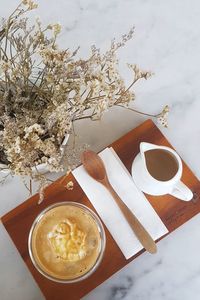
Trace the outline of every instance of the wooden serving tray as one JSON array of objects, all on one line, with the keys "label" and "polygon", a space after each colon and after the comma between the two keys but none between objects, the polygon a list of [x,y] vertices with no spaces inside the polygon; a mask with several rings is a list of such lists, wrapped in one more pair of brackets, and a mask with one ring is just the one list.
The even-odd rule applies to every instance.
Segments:
[{"label": "wooden serving tray", "polygon": [[[144,250],[141,251],[130,259],[126,260],[107,229],[105,227],[107,242],[105,253],[102,263],[94,274],[81,282],[72,284],[62,284],[51,281],[42,276],[34,267],[29,257],[27,244],[29,231],[32,224],[37,215],[45,208],[53,203],[61,201],[76,201],[86,205],[94,210],[90,202],[71,173],[66,181],[72,180],[74,183],[74,189],[71,191],[67,190],[56,182],[50,185],[46,190],[46,200],[40,205],[37,204],[38,200],[38,193],[2,217],[2,221],[6,229],[43,293],[47,300],[58,300],[67,299],[72,300],[79,299],[85,295],[127,264],[141,254]],[[183,176],[181,180],[191,188],[194,193],[194,199],[189,202],[181,201],[169,195],[161,196],[158,197],[146,195],[149,201],[156,211],[170,232],[171,232],[200,212],[200,201],[198,201],[200,194],[200,183],[185,163],[183,161]],[[134,158],[139,151],[139,143],[143,141],[172,147],[163,135],[150,119],[145,122],[110,145],[112,146],[129,171],[131,170],[131,165]]]}]

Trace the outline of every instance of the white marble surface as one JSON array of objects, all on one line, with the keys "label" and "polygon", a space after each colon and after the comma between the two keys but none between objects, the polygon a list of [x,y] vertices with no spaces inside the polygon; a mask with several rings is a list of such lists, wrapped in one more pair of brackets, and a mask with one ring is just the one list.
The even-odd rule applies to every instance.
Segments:
[{"label": "white marble surface", "polygon": [[[86,56],[90,45],[94,43],[105,50],[113,36],[119,37],[133,25],[136,26],[135,38],[127,44],[126,48],[120,50],[121,68],[124,75],[128,79],[128,72],[124,62],[138,63],[143,68],[152,70],[156,74],[153,78],[138,85],[136,89],[137,95],[136,108],[154,113],[159,112],[163,105],[167,103],[171,108],[169,120],[169,129],[160,128],[199,178],[200,176],[200,126],[199,122],[200,72],[199,68],[200,56],[200,29],[199,24],[200,4],[198,0],[109,0],[56,0],[38,0],[40,7],[36,13],[45,22],[60,22],[63,26],[63,32],[59,40],[61,47],[72,47],[81,46],[80,55]],[[200,264],[199,259],[200,237],[199,233],[200,221],[200,215],[197,216],[163,240],[158,245],[158,254],[153,256],[146,253],[142,255],[117,274],[89,294],[85,299],[106,300],[128,299],[147,300],[199,300],[200,290]],[[44,298],[1,224],[0,227],[0,300],[39,300]],[[81,136],[80,140],[89,143],[97,151],[146,119],[142,116],[136,115],[128,111],[116,109],[107,113],[101,122],[91,123],[86,121],[77,124],[76,128]],[[12,179],[0,189],[0,216],[26,199],[27,193],[19,179]],[[0,0],[0,15],[5,16],[10,13],[19,0]]]}]

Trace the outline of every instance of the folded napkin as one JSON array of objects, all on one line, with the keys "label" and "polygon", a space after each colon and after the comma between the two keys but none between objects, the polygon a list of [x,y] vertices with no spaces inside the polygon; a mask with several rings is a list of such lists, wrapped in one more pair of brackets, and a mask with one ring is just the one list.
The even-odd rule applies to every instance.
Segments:
[{"label": "folded napkin", "polygon": [[[136,237],[125,218],[112,197],[106,188],[89,176],[82,165],[73,171],[74,176],[96,210],[121,250],[125,257],[127,259],[140,251],[143,247]],[[131,176],[115,152],[112,148],[107,148],[99,154],[104,162],[110,183],[121,198],[137,217],[155,241],[156,240],[168,232],[168,231],[155,211],[142,192],[138,190],[133,181]]]}]

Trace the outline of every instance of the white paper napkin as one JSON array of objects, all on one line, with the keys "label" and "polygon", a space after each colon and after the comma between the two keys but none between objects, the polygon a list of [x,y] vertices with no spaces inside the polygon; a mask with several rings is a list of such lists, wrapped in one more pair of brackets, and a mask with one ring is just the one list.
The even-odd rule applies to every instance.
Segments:
[{"label": "white paper napkin", "polygon": [[[72,172],[76,179],[91,202],[121,250],[124,255],[127,259],[140,251],[143,247],[136,237],[125,218],[110,194],[105,187],[90,177],[81,165]],[[155,211],[142,192],[138,190],[133,181],[131,176],[115,152],[112,148],[107,148],[99,154],[104,162],[109,180],[113,187],[121,198],[134,213],[153,238],[155,240],[159,238],[168,232],[167,228],[165,226]]]}]

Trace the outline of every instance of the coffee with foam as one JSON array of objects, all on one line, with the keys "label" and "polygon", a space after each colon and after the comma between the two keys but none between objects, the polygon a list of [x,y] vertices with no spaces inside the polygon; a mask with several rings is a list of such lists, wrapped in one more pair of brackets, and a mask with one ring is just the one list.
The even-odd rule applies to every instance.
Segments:
[{"label": "coffee with foam", "polygon": [[99,256],[101,249],[101,238],[98,226],[92,215],[80,207],[72,205],[62,205],[53,208],[46,212],[36,225],[32,233],[31,246],[34,259],[36,263],[42,271],[52,277],[63,280],[72,280],[81,276],[88,272],[95,264]]}]

